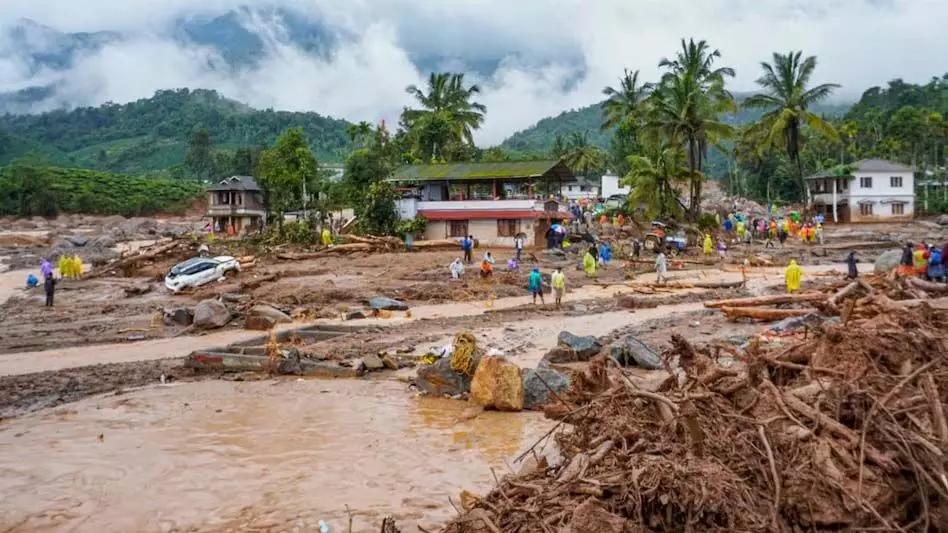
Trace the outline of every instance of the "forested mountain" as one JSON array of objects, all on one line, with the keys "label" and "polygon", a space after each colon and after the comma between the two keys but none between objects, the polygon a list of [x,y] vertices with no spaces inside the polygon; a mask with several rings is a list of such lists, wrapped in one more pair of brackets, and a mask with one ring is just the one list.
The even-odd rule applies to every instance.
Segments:
[{"label": "forested mountain", "polygon": [[55,111],[37,115],[8,115],[0,117],[0,166],[28,154],[37,163],[134,173],[162,171],[182,163],[191,138],[197,131],[206,130],[214,148],[229,150],[270,145],[278,135],[288,128],[302,127],[316,156],[323,162],[339,162],[344,158],[350,143],[345,130],[350,123],[309,112],[290,112],[254,109],[223,97],[214,91],[181,89],[159,91],[153,97],[122,105],[106,104],[102,106]]},{"label": "forested mountain", "polygon": [[[503,141],[501,146],[506,149],[524,153],[541,152],[549,152],[557,134],[567,137],[575,132],[585,132],[590,143],[603,149],[608,149],[613,135],[611,130],[601,131],[602,117],[601,104],[597,103],[583,108],[566,111],[557,116],[542,119],[535,125],[529,128],[515,133]],[[744,125],[758,120],[763,113],[759,110],[741,108],[737,113],[724,117],[725,122],[735,125]],[[820,104],[813,111],[829,116],[840,116],[846,113],[850,106],[849,104]],[[740,104],[750,93],[735,93],[735,98]]]}]

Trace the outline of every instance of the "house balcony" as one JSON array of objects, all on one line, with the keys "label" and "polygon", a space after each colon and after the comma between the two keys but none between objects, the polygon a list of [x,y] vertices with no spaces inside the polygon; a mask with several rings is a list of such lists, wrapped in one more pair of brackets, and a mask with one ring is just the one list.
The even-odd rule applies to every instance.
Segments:
[{"label": "house balcony", "polygon": [[[815,193],[811,192],[813,202],[819,204],[832,205],[833,203],[834,196],[832,192],[825,192]],[[838,204],[843,201],[849,199],[849,195],[848,191],[837,191],[835,196],[837,205]]]},{"label": "house balcony", "polygon": [[214,204],[209,207],[207,215],[211,217],[236,216],[263,217],[267,214],[264,209],[260,208],[249,207],[244,205],[220,204]]},{"label": "house balcony", "polygon": [[[508,219],[569,218],[568,206],[554,202],[528,199],[512,200],[470,200],[448,201],[420,201],[409,199],[399,206],[404,218],[411,218],[416,213],[432,220]],[[417,202],[414,206],[404,204],[409,204]]]}]

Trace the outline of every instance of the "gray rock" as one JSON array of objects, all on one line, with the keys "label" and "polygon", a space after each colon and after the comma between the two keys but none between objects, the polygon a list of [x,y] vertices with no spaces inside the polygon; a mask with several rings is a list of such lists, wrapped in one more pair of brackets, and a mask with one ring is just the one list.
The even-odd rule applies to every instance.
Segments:
[{"label": "gray rock", "polygon": [[938,217],[935,222],[940,226],[948,226],[948,214],[943,214]]},{"label": "gray rock", "polygon": [[558,345],[569,347],[576,353],[578,360],[583,361],[587,361],[598,354],[602,346],[596,337],[592,336],[578,336],[567,331],[562,331],[558,336]]},{"label": "gray rock", "polygon": [[365,314],[362,310],[358,309],[350,309],[345,313],[344,320],[351,320],[362,319],[367,318]]},{"label": "gray rock", "polygon": [[65,240],[78,247],[82,247],[89,243],[90,239],[83,235],[71,235],[64,237]]},{"label": "gray rock", "polygon": [[362,357],[362,361],[367,371],[377,371],[381,370],[385,368],[385,364],[379,356],[375,354],[368,354]]},{"label": "gray rock", "polygon": [[[440,359],[432,365],[425,365],[419,368],[414,383],[421,390],[430,395],[439,397],[470,393],[472,377],[454,371],[450,365],[450,356]],[[475,358],[475,367],[479,362],[479,358]]]},{"label": "gray rock", "polygon": [[193,323],[194,317],[192,312],[186,308],[174,308],[176,309],[166,310],[165,314],[171,323],[183,326],[189,326]]},{"label": "gray rock", "polygon": [[369,307],[378,310],[401,311],[405,311],[409,309],[409,307],[406,303],[390,298],[380,296],[378,297],[374,297],[369,300]]},{"label": "gray rock", "polygon": [[247,302],[251,300],[252,296],[248,294],[230,293],[226,293],[221,296],[223,301],[230,303],[238,303]]},{"label": "gray rock", "polygon": [[633,335],[626,335],[610,345],[610,356],[622,366],[637,366],[644,369],[651,370],[658,370],[662,368],[662,363],[660,355],[643,342],[638,339]]},{"label": "gray rock", "polygon": [[231,319],[231,313],[224,304],[217,300],[209,299],[201,302],[195,307],[193,324],[196,328],[203,329],[212,329],[222,327],[228,323]]},{"label": "gray rock", "polygon": [[901,250],[889,250],[882,253],[876,260],[874,266],[874,271],[877,273],[888,273],[899,266],[901,260],[902,252]]},{"label": "gray rock", "polygon": [[569,363],[578,361],[576,353],[570,348],[566,346],[556,346],[545,354],[541,360],[544,361],[555,364]]},{"label": "gray rock", "polygon": [[112,236],[108,234],[104,234],[96,238],[92,241],[92,245],[104,248],[112,248],[116,246],[116,240]]},{"label": "gray rock", "polygon": [[249,312],[249,316],[260,316],[272,319],[277,323],[291,323],[292,319],[290,316],[271,306],[267,305],[255,305]]},{"label": "gray rock", "polygon": [[569,377],[551,368],[546,361],[541,361],[536,369],[526,369],[522,371],[522,375],[524,391],[524,410],[539,410],[544,406],[556,400],[550,388],[558,394],[566,391],[570,384]]}]

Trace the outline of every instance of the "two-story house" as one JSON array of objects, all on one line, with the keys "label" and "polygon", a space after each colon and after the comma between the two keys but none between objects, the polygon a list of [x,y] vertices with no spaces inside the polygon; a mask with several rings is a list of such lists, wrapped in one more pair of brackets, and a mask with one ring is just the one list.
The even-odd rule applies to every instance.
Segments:
[{"label": "two-story house", "polygon": [[464,163],[403,166],[397,169],[390,181],[395,182],[404,197],[397,203],[401,219],[411,219],[422,214],[428,221],[425,239],[460,238],[469,235],[488,245],[512,246],[515,237],[522,233],[528,246],[545,241],[546,232],[554,222],[567,220],[571,217],[567,204],[552,199],[562,191],[563,184],[576,183],[576,178],[567,166],[558,161],[513,161],[492,163]]},{"label": "two-story house", "polygon": [[914,170],[910,167],[878,159],[866,159],[847,165],[849,172],[843,175],[837,175],[832,171],[823,172],[806,178],[815,211],[824,215],[827,220],[838,222],[868,222],[890,220],[911,219],[914,215],[915,200],[914,183]]},{"label": "two-story house", "polygon": [[214,186],[208,189],[208,216],[212,219],[213,231],[235,235],[241,235],[261,228],[266,220],[266,211],[261,188],[251,176],[233,176],[220,181]]}]

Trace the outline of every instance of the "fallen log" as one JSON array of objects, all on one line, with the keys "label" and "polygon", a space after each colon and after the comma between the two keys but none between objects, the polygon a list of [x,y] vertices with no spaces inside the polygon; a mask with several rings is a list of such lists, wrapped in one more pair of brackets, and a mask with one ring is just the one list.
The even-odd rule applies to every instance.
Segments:
[{"label": "fallen log", "polygon": [[448,239],[444,239],[442,240],[415,241],[412,246],[413,249],[426,249],[449,248],[456,248],[460,251],[460,244],[456,241]]},{"label": "fallen log", "polygon": [[788,294],[753,297],[710,301],[704,302],[704,307],[709,308],[736,307],[755,307],[771,305],[805,302],[814,302],[823,300],[826,296],[822,293],[804,293],[802,294]]},{"label": "fallen log", "polygon": [[174,241],[154,248],[141,250],[138,254],[126,256],[85,274],[84,278],[88,279],[102,276],[114,271],[123,269],[127,267],[135,265],[140,262],[149,260],[173,250],[181,246],[185,245],[185,241]]},{"label": "fallen log", "polygon": [[827,304],[833,308],[836,308],[840,301],[854,294],[862,286],[858,281],[853,281],[837,292],[827,300]]},{"label": "fallen log", "polygon": [[948,284],[931,282],[918,278],[907,278],[907,283],[915,289],[928,293],[934,292],[935,293],[944,293],[948,292]]},{"label": "fallen log", "polygon": [[299,252],[295,253],[291,252],[279,253],[276,257],[281,260],[305,260],[323,257],[330,255],[367,251],[380,250],[381,247],[374,245],[363,243],[352,243],[350,244],[342,244],[329,247],[323,249],[315,252]]},{"label": "fallen log", "polygon": [[685,282],[670,282],[662,283],[652,282],[640,285],[650,288],[675,289],[716,289],[737,288],[743,286],[743,281],[714,282],[705,282],[699,281],[687,283]]},{"label": "fallen log", "polygon": [[809,308],[805,309],[764,309],[753,307],[723,307],[719,309],[730,318],[751,318],[756,320],[775,321],[793,317],[802,316],[814,312],[814,310]]},{"label": "fallen log", "polygon": [[400,239],[396,237],[386,236],[382,237],[369,235],[364,236],[346,235],[345,238],[350,243],[360,243],[380,246],[397,247],[397,248],[404,247],[404,242]]}]

